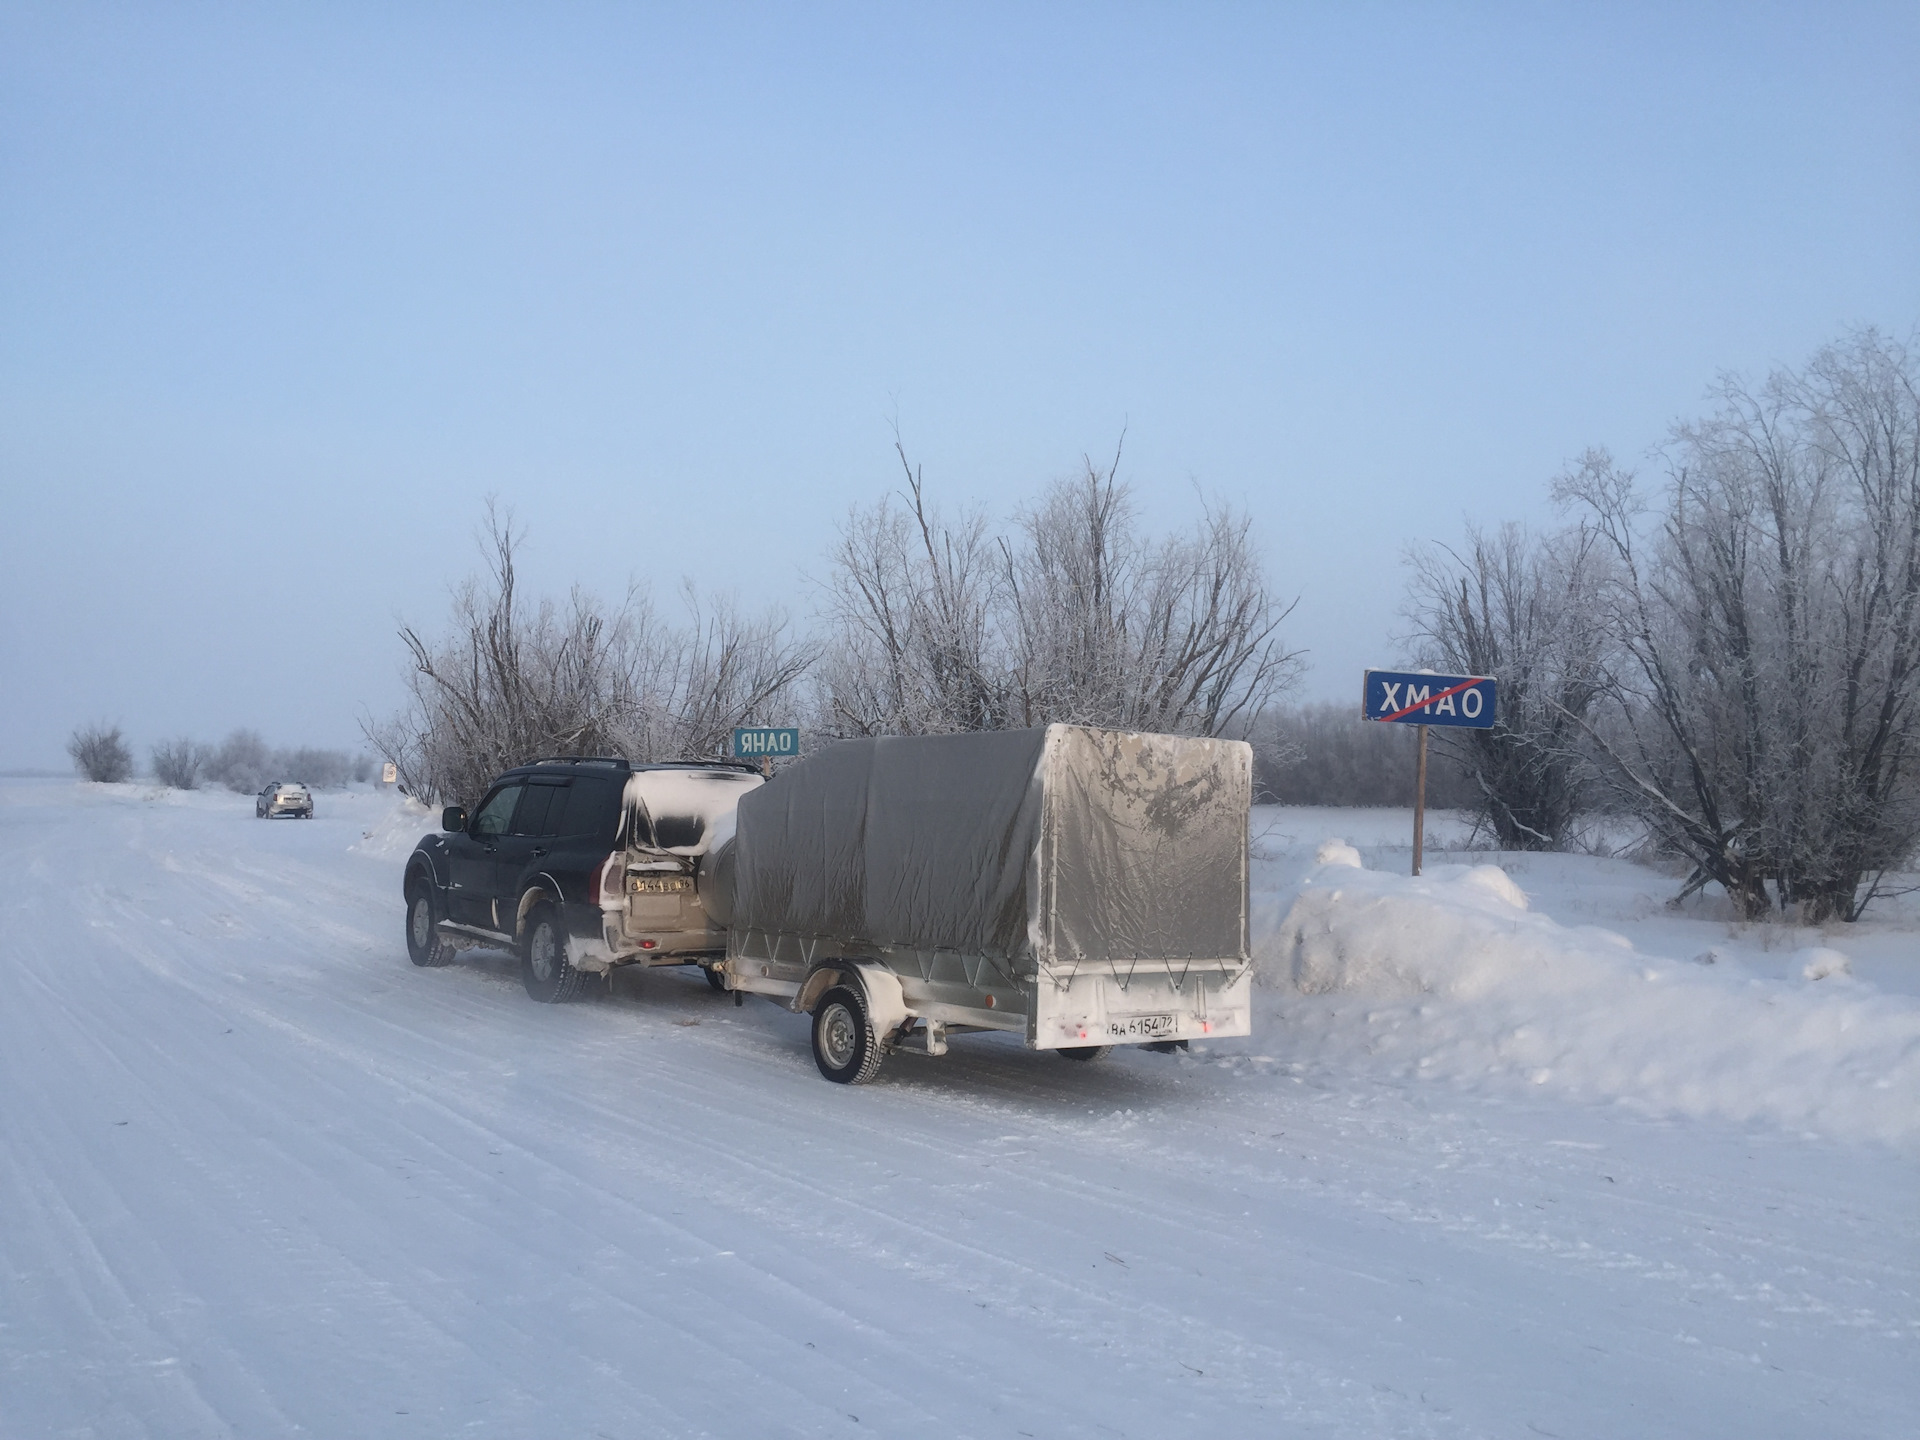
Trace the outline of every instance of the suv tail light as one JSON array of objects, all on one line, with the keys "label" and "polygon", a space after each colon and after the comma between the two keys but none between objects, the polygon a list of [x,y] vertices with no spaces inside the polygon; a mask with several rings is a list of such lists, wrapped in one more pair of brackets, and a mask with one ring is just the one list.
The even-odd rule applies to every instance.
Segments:
[{"label": "suv tail light", "polygon": [[605,906],[623,903],[624,852],[617,851],[610,854],[599,870],[596,888],[595,903]]}]

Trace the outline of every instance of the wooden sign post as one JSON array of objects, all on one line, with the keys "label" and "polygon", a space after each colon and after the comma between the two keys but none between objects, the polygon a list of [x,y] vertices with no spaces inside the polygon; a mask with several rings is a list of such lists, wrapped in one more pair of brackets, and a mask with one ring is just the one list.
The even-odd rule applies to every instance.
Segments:
[{"label": "wooden sign post", "polygon": [[1435,725],[1465,728],[1492,728],[1496,718],[1496,681],[1487,677],[1437,675],[1430,672],[1395,672],[1367,670],[1363,678],[1363,720],[1414,725],[1418,728],[1411,874],[1418,876],[1422,870],[1429,727]]},{"label": "wooden sign post", "polygon": [[1423,853],[1425,794],[1426,789],[1428,726],[1421,724],[1418,728],[1412,859],[1411,874],[1417,877],[1421,872]]}]

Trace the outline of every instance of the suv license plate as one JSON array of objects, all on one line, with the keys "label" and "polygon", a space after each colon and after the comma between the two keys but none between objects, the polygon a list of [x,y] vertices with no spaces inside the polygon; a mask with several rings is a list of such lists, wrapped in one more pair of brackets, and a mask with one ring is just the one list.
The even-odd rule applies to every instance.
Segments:
[{"label": "suv license plate", "polygon": [[1160,1039],[1173,1037],[1176,1030],[1176,1017],[1172,1014],[1149,1015],[1110,1018],[1108,1022],[1108,1036],[1114,1039]]}]

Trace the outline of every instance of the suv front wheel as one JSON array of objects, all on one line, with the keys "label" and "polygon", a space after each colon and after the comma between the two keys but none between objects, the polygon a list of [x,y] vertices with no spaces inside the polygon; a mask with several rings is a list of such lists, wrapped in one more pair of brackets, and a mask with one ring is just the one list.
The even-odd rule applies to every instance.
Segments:
[{"label": "suv front wheel", "polygon": [[567,955],[566,936],[557,911],[551,904],[541,904],[530,913],[521,947],[523,984],[532,999],[545,1003],[562,1003],[577,995],[585,974],[571,964]]},{"label": "suv front wheel", "polygon": [[409,956],[413,964],[420,967],[437,967],[446,965],[453,957],[453,947],[440,937],[436,930],[437,920],[431,886],[417,879],[407,890],[407,943]]}]

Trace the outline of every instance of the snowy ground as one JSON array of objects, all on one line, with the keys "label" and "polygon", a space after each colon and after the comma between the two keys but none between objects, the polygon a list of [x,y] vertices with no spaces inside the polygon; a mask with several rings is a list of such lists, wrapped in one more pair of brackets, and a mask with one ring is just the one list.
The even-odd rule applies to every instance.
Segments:
[{"label": "snowy ground", "polygon": [[684,974],[623,975],[605,1000],[558,1008],[528,1002],[504,956],[415,971],[400,944],[399,867],[418,823],[376,795],[322,796],[316,821],[255,822],[249,798],[0,779],[0,861],[9,877],[0,942],[0,1436],[587,1436],[1910,1436],[1920,1388],[1920,923],[1910,911],[1820,936],[1661,907],[1672,880],[1618,860],[1510,857],[1505,878],[1454,852],[1408,882],[1403,814],[1282,810],[1257,813],[1260,1029],[1187,1058],[1130,1053],[1088,1068],[973,1036],[942,1061],[896,1057],[868,1089],[830,1087],[813,1072],[803,1021],[758,1001],[741,1010]]}]

